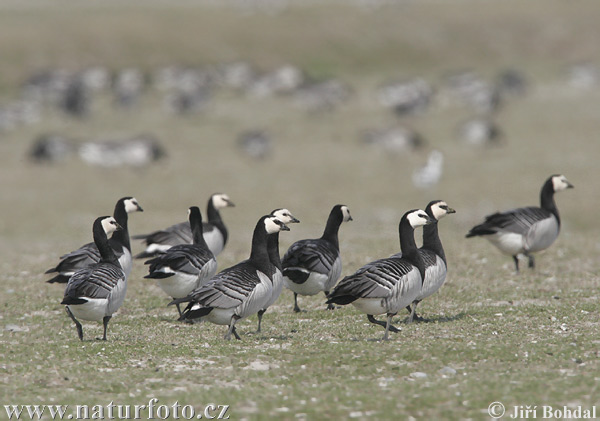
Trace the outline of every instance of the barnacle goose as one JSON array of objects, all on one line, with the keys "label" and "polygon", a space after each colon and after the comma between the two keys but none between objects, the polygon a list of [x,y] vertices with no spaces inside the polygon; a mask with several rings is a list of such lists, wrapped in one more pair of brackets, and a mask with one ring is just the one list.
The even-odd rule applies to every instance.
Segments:
[{"label": "barnacle goose", "polygon": [[[203,222],[203,236],[211,252],[216,256],[223,250],[228,238],[228,232],[221,218],[219,210],[226,207],[234,207],[235,205],[226,194],[215,193],[210,198],[208,202],[207,209],[208,222]],[[133,236],[136,239],[142,239],[146,246],[145,251],[135,256],[137,258],[143,258],[152,257],[159,253],[166,251],[171,247],[178,244],[192,243],[192,235],[189,223],[186,221],[149,234]]]},{"label": "barnacle goose", "polygon": [[[115,232],[109,240],[109,244],[117,257],[121,266],[124,271],[126,276],[129,276],[132,268],[132,263],[131,248],[128,227],[128,213],[135,212],[142,212],[143,210],[136,199],[132,197],[123,197],[116,202],[113,216],[122,229]],[[46,274],[59,272],[56,276],[47,281],[50,283],[67,283],[69,279],[75,271],[93,265],[99,261],[101,256],[96,244],[92,242],[84,245],[78,249],[60,257],[60,261],[57,266],[46,271]]]},{"label": "barnacle goose", "polygon": [[411,310],[410,304],[407,308],[410,314],[409,322],[413,322],[413,319],[422,320],[416,313],[416,308],[420,301],[432,295],[440,289],[446,279],[447,269],[447,262],[444,250],[439,235],[437,222],[443,217],[456,211],[448,206],[446,202],[439,200],[434,200],[429,203],[425,210],[429,217],[436,221],[423,227],[423,243],[419,251],[424,262],[425,266],[425,275],[420,293],[413,301]]},{"label": "barnacle goose", "polygon": [[[282,264],[279,252],[279,233],[274,234],[269,236],[267,242],[267,248],[270,261],[273,266],[273,291],[270,299],[261,310],[258,311],[258,324],[257,333],[261,333],[261,325],[262,317],[268,308],[277,300],[281,293],[283,286]],[[276,209],[269,214],[275,217],[285,224],[296,223],[301,222],[291,214],[289,210],[285,209]]]},{"label": "barnacle goose", "polygon": [[515,209],[486,216],[485,222],[472,228],[465,237],[482,236],[487,239],[502,252],[512,256],[515,264],[516,272],[519,272],[518,256],[522,254],[528,257],[530,268],[534,268],[535,264],[533,253],[546,249],[555,241],[558,236],[560,228],[560,217],[554,198],[554,193],[573,187],[564,175],[552,175],[543,184],[540,195],[541,207],[527,207]]},{"label": "barnacle goose", "polygon": [[[202,234],[202,217],[198,207],[193,206],[188,209],[189,222],[193,236],[193,244],[180,244],[172,247],[165,252],[144,263],[149,265],[149,274],[144,278],[156,279],[159,287],[168,295],[174,299],[186,297],[192,291],[205,283],[216,273],[217,263],[213,254],[209,249]],[[181,317],[181,309],[177,303],[177,309]]]},{"label": "barnacle goose", "polygon": [[[425,274],[425,265],[414,240],[414,228],[435,222],[422,210],[417,209],[406,212],[399,223],[399,232],[402,257],[394,256],[369,263],[361,268],[353,274],[342,279],[331,293],[327,297],[327,303],[344,305],[352,303],[359,310],[368,315],[369,322],[386,327],[383,340],[388,340],[388,331],[399,332],[391,323],[392,318],[401,309],[412,303],[421,291]],[[387,313],[387,323],[375,319],[374,315]]]},{"label": "barnacle goose", "polygon": [[79,339],[83,341],[83,332],[81,324],[77,319],[96,321],[102,320],[104,328],[103,340],[106,340],[107,326],[112,316],[121,306],[125,298],[127,286],[127,279],[108,240],[107,235],[121,229],[115,218],[108,216],[96,218],[93,227],[93,233],[94,241],[101,255],[100,261],[88,267],[79,270],[72,275],[67,284],[62,302],[66,307],[66,312],[75,324]]},{"label": "barnacle goose", "polygon": [[270,261],[267,246],[268,236],[277,233],[281,230],[290,230],[287,226],[276,217],[267,215],[260,218],[254,230],[250,258],[222,271],[215,276],[205,285],[193,291],[186,297],[172,301],[169,305],[189,302],[179,320],[192,320],[201,318],[215,324],[226,325],[230,326],[224,338],[229,341],[232,333],[236,339],[241,339],[235,330],[235,323],[240,319],[245,318],[260,311],[272,297],[274,268]]},{"label": "barnacle goose", "polygon": [[[282,269],[284,285],[294,293],[294,312],[301,312],[296,299],[298,295],[314,295],[322,291],[328,294],[335,284],[342,271],[342,266],[339,248],[338,233],[341,223],[353,220],[346,205],[335,205],[329,215],[323,235],[317,239],[305,239],[293,243],[285,254],[282,261]],[[327,309],[333,309],[332,305]]]}]

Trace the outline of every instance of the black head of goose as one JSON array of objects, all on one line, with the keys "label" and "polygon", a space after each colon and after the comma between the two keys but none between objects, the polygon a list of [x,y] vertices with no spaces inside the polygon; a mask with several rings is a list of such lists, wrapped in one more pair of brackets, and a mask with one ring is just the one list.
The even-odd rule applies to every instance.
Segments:
[{"label": "black head of goose", "polygon": [[183,312],[180,320],[191,320],[201,318],[215,324],[230,325],[224,339],[230,339],[232,334],[238,339],[240,338],[236,331],[235,326],[236,321],[256,313],[271,299],[273,286],[273,266],[270,260],[267,248],[268,236],[283,230],[290,230],[287,226],[277,218],[270,215],[265,215],[258,220],[253,233],[250,258],[222,271],[216,275],[205,285],[191,292],[187,297],[172,301],[169,305],[186,302],[190,303]]},{"label": "black head of goose", "polygon": [[[168,295],[174,299],[186,297],[192,291],[205,283],[216,273],[217,263],[212,252],[210,251],[202,234],[202,217],[199,207],[193,206],[188,209],[188,217],[192,235],[192,244],[178,244],[144,263],[149,265],[149,274],[144,277],[150,279],[156,279],[159,287]],[[176,304],[180,317],[181,315],[180,304]]]},{"label": "black head of goose", "polygon": [[81,269],[73,274],[67,284],[62,302],[66,307],[66,311],[75,324],[79,339],[83,341],[83,329],[77,318],[92,321],[102,320],[104,327],[103,340],[106,340],[107,325],[112,316],[121,306],[125,297],[127,285],[127,279],[112,248],[109,244],[107,235],[122,229],[113,217],[105,216],[96,219],[93,225],[93,238],[101,256],[99,262],[86,268]]},{"label": "black head of goose", "polygon": [[[271,299],[266,303],[265,307],[258,311],[258,324],[257,333],[261,332],[262,317],[268,307],[269,307],[277,300],[281,293],[283,286],[282,265],[279,250],[279,233],[274,234],[269,236],[267,242],[267,248],[271,264],[273,265],[273,291]],[[272,211],[270,215],[275,217],[285,224],[295,223],[299,223],[300,221],[292,215],[289,209],[281,208]]]},{"label": "black head of goose", "polygon": [[[226,194],[216,193],[210,196],[207,206],[207,213],[208,221],[203,221],[203,234],[206,242],[210,250],[216,257],[223,249],[228,239],[228,231],[223,222],[219,210],[228,207],[234,207],[235,205]],[[172,225],[164,229],[147,234],[137,235],[132,238],[137,239],[141,239],[146,245],[146,249],[134,257],[138,258],[143,258],[152,257],[167,250],[174,245],[192,243],[192,235],[188,221]]]},{"label": "black head of goose", "polygon": [[[353,274],[342,279],[328,296],[327,304],[352,304],[360,311],[367,314],[369,321],[385,327],[385,333],[383,339],[387,340],[389,331],[399,331],[391,323],[391,319],[398,311],[411,303],[421,290],[425,273],[425,265],[414,240],[414,229],[435,222],[424,210],[414,209],[405,213],[399,222],[399,234],[402,257],[394,256],[369,263],[361,268]],[[378,321],[373,316],[379,314],[387,314],[387,322]]]},{"label": "black head of goose", "polygon": [[424,211],[436,222],[423,227],[423,245],[419,250],[425,266],[425,276],[421,291],[412,304],[412,309],[409,304],[406,309],[410,312],[409,323],[415,320],[423,320],[416,314],[416,308],[420,301],[428,297],[440,289],[446,279],[447,269],[447,262],[444,250],[438,231],[438,223],[444,216],[457,212],[448,206],[446,202],[441,200],[434,200],[429,203]]},{"label": "black head of goose", "polygon": [[[339,248],[338,232],[341,224],[352,220],[348,206],[338,204],[333,207],[329,215],[325,228],[321,237],[316,239],[307,239],[298,241],[291,245],[282,260],[282,269],[284,285],[294,293],[294,312],[301,312],[297,300],[297,295],[314,295],[320,292],[328,293],[338,280],[342,270],[342,266]],[[332,309],[332,305],[327,308]]]},{"label": "black head of goose", "polygon": [[518,255],[524,255],[528,257],[530,268],[535,268],[535,262],[533,253],[546,249],[555,241],[559,234],[561,222],[554,196],[556,192],[574,187],[564,176],[556,174],[549,177],[542,186],[540,194],[540,207],[525,207],[497,213],[486,216],[483,223],[475,226],[467,233],[466,237],[482,236],[488,240],[502,252],[512,256],[515,264],[516,271],[519,272],[519,266]]},{"label": "black head of goose", "polygon": [[[132,268],[131,249],[128,228],[128,213],[137,212],[143,212],[142,208],[134,197],[123,197],[117,201],[114,210],[113,217],[122,228],[114,233],[110,239],[109,243],[113,249],[126,275],[129,276]],[[50,283],[67,283],[71,275],[78,270],[89,266],[98,262],[100,258],[100,254],[94,242],[83,245],[78,249],[60,257],[60,261],[57,266],[44,272],[47,273],[59,273],[47,282]]]}]

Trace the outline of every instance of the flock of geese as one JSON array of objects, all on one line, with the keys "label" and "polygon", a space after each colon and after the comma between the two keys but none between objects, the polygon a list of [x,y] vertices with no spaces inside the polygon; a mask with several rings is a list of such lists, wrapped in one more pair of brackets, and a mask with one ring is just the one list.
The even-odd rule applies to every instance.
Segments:
[{"label": "flock of geese", "polygon": [[[349,208],[339,203],[331,209],[323,233],[319,238],[295,241],[281,258],[279,250],[279,232],[289,230],[288,224],[301,222],[286,209],[277,209],[259,219],[254,229],[249,258],[217,273],[217,257],[227,243],[227,230],[220,216],[220,210],[234,205],[226,194],[213,194],[207,203],[207,221],[203,221],[200,208],[193,206],[188,209],[188,221],[145,235],[132,237],[144,241],[146,248],[137,258],[147,258],[148,272],[145,278],[156,280],[157,284],[172,300],[169,305],[176,305],[180,320],[189,322],[202,321],[228,326],[224,339],[240,338],[235,326],[239,320],[257,314],[259,333],[263,315],[278,299],[284,286],[294,293],[294,312],[300,312],[297,295],[308,296],[325,292],[329,310],[336,305],[352,305],[367,316],[369,321],[386,329],[382,340],[389,340],[389,332],[400,331],[392,323],[392,318],[405,307],[409,313],[409,322],[420,319],[415,310],[419,303],[439,290],[446,279],[447,261],[438,232],[439,219],[456,211],[441,200],[431,201],[424,210],[414,209],[405,212],[399,223],[400,253],[371,262],[339,281],[342,271],[338,233],[342,223],[352,221]],[[82,320],[103,322],[105,341],[110,318],[123,304],[132,267],[131,243],[128,228],[128,213],[144,211],[134,197],[124,197],[117,202],[113,216],[98,217],[93,224],[93,242],[61,257],[58,265],[45,273],[57,273],[48,283],[66,283],[63,305],[76,327],[79,339],[83,340]],[[483,236],[501,251],[513,257],[517,272],[520,254],[528,258],[530,268],[534,267],[533,253],[546,249],[557,239],[560,228],[560,219],[554,197],[554,193],[574,187],[563,175],[551,175],[541,188],[539,207],[526,207],[492,214],[468,232],[467,237]],[[421,248],[417,247],[414,230],[423,226],[423,240]],[[376,315],[387,315],[387,321],[375,319]]]}]

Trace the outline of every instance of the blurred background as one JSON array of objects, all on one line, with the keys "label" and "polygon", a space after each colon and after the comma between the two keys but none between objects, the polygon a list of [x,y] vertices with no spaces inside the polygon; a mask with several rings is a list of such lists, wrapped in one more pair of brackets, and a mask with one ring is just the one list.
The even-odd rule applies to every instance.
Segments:
[{"label": "blurred background", "polygon": [[260,0],[236,1],[123,1],[1,0],[0,5],[0,213],[0,252],[11,261],[23,258],[37,270],[51,266],[58,256],[90,240],[91,223],[97,215],[110,214],[118,197],[134,195],[147,212],[130,218],[130,232],[137,235],[185,220],[188,205],[204,207],[211,193],[226,192],[237,206],[221,214],[230,229],[230,247],[220,264],[221,268],[247,255],[250,235],[257,217],[277,207],[287,207],[302,221],[289,236],[281,236],[284,247],[296,239],[319,235],[331,207],[338,202],[350,206],[355,222],[342,232],[352,267],[397,248],[397,223],[404,210],[425,206],[430,199],[444,199],[459,212],[445,228],[459,251],[466,231],[487,213],[512,207],[537,204],[540,186],[550,174],[564,173],[577,189],[557,199],[567,236],[579,233],[597,234],[596,221],[600,118],[600,61],[598,55],[600,4],[594,0],[570,2],[560,0],[504,1],[460,0],[389,1],[381,0],[327,1]]}]

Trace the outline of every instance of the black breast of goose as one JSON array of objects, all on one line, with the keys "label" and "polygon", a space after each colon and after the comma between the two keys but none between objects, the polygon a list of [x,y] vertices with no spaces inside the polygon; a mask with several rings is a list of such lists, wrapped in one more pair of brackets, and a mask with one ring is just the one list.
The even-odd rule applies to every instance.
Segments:
[{"label": "black breast of goose", "polygon": [[[132,197],[125,197],[116,202],[113,216],[122,229],[115,232],[109,240],[110,245],[118,259],[121,266],[127,277],[130,273],[132,268],[132,261],[130,240],[128,228],[128,213],[135,212],[143,210],[136,199]],[[78,270],[89,266],[96,263],[100,260],[100,253],[94,242],[83,245],[78,249],[60,257],[60,261],[57,266],[44,272],[47,273],[59,273],[47,282],[51,283],[67,283],[70,277]]]},{"label": "black breast of goose", "polygon": [[[222,208],[235,206],[226,194],[217,193],[212,195],[207,204],[207,213],[208,221],[203,221],[203,236],[211,252],[216,256],[221,253],[228,239],[228,232],[219,212]],[[135,256],[137,258],[142,258],[153,257],[158,253],[166,251],[171,247],[178,244],[192,244],[192,234],[190,228],[189,223],[186,221],[149,234],[139,235],[134,236],[135,239],[142,239],[146,246],[145,251]]]},{"label": "black breast of goose", "polygon": [[105,216],[96,219],[93,225],[93,231],[94,241],[100,252],[101,258],[99,262],[74,273],[67,284],[62,302],[66,307],[66,311],[75,324],[79,339],[83,341],[83,332],[81,324],[77,319],[92,321],[103,321],[104,329],[103,340],[106,340],[107,326],[112,316],[121,306],[125,298],[127,286],[127,279],[121,267],[113,250],[109,245],[107,235],[121,228],[113,217]]},{"label": "black breast of goose", "polygon": [[[322,291],[327,294],[336,283],[342,271],[342,266],[339,248],[338,232],[341,224],[352,220],[348,207],[344,205],[336,205],[331,209],[323,234],[320,238],[301,240],[292,244],[284,256],[282,262],[282,269],[284,285],[294,293],[294,312],[301,312],[297,300],[297,295],[314,295]],[[334,308],[329,305],[329,309]]]},{"label": "black breast of goose", "polygon": [[[421,290],[425,273],[425,267],[422,257],[417,248],[414,238],[414,228],[435,222],[423,210],[415,209],[405,213],[399,224],[399,232],[402,257],[393,257],[377,260],[367,264],[353,274],[342,279],[332,292],[328,296],[327,304],[335,304],[346,305],[351,303],[360,311],[367,314],[369,321],[385,327],[385,332],[383,340],[387,340],[389,331],[399,331],[391,323],[392,318],[401,309],[412,303]],[[373,316],[380,314],[387,314],[387,322],[378,321]]]},{"label": "black breast of goose", "polygon": [[455,212],[455,210],[449,207],[446,202],[439,200],[434,200],[429,203],[425,210],[429,217],[437,222],[424,226],[423,231],[423,244],[419,251],[424,262],[425,268],[425,276],[421,291],[412,303],[412,310],[410,306],[406,308],[410,312],[409,322],[422,319],[416,314],[416,308],[420,301],[430,296],[439,290],[445,281],[447,273],[447,262],[444,250],[438,231],[438,223],[440,219],[447,215]]},{"label": "black breast of goose", "polygon": [[[267,248],[270,261],[273,266],[273,289],[271,298],[262,309],[258,311],[258,324],[257,333],[261,332],[262,315],[266,312],[267,308],[274,304],[280,295],[283,287],[282,265],[279,250],[279,233],[276,233],[269,236],[267,242]],[[270,215],[275,217],[285,224],[295,223],[299,223],[300,221],[292,215],[288,209],[281,208],[271,212]]]},{"label": "black breast of goose", "polygon": [[[217,263],[213,253],[209,250],[202,234],[202,216],[199,208],[194,206],[188,209],[189,222],[193,238],[193,244],[180,244],[172,247],[165,252],[144,263],[149,265],[149,274],[144,278],[156,279],[159,287],[168,295],[174,299],[183,298],[195,289],[205,284],[216,273]],[[181,311],[178,303],[177,308],[181,317]]]},{"label": "black breast of goose", "polygon": [[495,213],[486,217],[483,223],[472,228],[465,237],[482,236],[488,240],[502,252],[512,256],[515,264],[516,271],[519,272],[519,265],[518,256],[522,254],[529,258],[529,268],[535,268],[535,262],[533,253],[546,249],[555,241],[559,234],[561,222],[554,198],[554,193],[574,187],[563,175],[552,175],[543,184],[540,195],[541,207],[526,207]]},{"label": "black breast of goose", "polygon": [[268,236],[289,228],[275,217],[267,215],[260,218],[254,230],[250,258],[218,273],[205,285],[193,291],[187,297],[173,301],[169,304],[189,302],[180,319],[185,320],[191,320],[201,318],[215,324],[230,325],[225,339],[230,340],[232,333],[237,339],[241,339],[235,330],[235,322],[256,313],[271,299],[273,286],[273,266],[270,261],[267,249],[267,242]]}]

